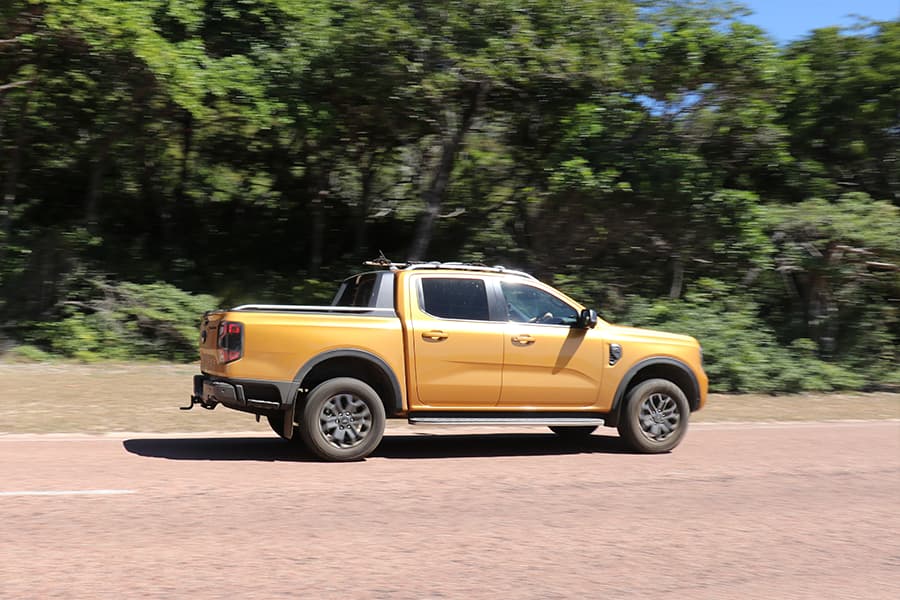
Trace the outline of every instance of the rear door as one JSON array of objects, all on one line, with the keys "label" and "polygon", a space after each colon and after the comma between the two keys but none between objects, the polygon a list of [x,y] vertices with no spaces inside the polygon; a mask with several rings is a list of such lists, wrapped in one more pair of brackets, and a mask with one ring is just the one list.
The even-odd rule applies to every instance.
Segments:
[{"label": "rear door", "polygon": [[411,316],[410,345],[413,351],[415,388],[414,403],[420,406],[468,409],[496,406],[500,396],[503,361],[503,339],[506,327],[505,315],[495,314],[497,305],[488,301],[488,282],[485,278],[466,274],[439,273],[416,275],[410,278],[409,312]]},{"label": "rear door", "polygon": [[564,300],[535,285],[517,281],[501,281],[501,287],[507,309],[508,322],[504,339],[504,364],[502,390],[499,405],[512,408],[585,408],[593,406],[597,402],[604,358],[601,335],[597,330],[574,327],[580,311]]}]

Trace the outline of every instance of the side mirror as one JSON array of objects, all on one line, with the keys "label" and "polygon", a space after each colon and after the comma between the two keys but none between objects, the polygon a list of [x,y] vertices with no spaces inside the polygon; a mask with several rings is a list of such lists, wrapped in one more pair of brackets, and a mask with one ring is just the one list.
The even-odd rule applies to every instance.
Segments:
[{"label": "side mirror", "polygon": [[580,314],[577,322],[577,326],[584,329],[592,329],[598,324],[598,316],[595,310],[591,309],[583,309]]}]

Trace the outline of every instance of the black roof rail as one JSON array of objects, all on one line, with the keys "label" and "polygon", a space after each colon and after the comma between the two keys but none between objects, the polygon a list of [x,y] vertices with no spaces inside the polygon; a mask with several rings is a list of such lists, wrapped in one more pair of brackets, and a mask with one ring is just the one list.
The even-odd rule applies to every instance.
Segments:
[{"label": "black roof rail", "polygon": [[476,263],[452,262],[431,261],[427,262],[413,261],[397,263],[393,262],[382,256],[377,259],[364,262],[364,265],[369,266],[387,268],[394,271],[399,270],[424,270],[428,269],[439,270],[443,269],[450,270],[461,270],[465,271],[499,273],[516,275],[537,280],[532,275],[523,271],[511,269],[499,265],[492,266]]}]

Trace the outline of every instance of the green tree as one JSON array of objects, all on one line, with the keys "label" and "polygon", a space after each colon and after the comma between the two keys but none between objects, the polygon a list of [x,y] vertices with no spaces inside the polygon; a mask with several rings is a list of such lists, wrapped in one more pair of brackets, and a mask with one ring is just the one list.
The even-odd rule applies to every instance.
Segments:
[{"label": "green tree", "polygon": [[900,103],[900,20],[884,22],[862,22],[856,30],[821,29],[788,47],[784,56],[788,102],[780,119],[790,133],[791,150],[802,166],[794,184],[794,198],[813,196],[833,198],[847,191],[863,191],[873,197],[899,202],[900,195]]},{"label": "green tree", "polygon": [[782,294],[773,294],[772,298],[782,298],[781,304],[775,306],[781,319],[780,329],[793,336],[814,339],[821,355],[830,358],[845,356],[857,358],[868,366],[879,365],[886,368],[895,363],[900,327],[900,311],[886,300],[900,294],[900,243],[896,237],[900,227],[900,209],[886,201],[874,201],[864,193],[850,193],[833,202],[814,198],[797,204],[770,208],[765,217],[777,246],[776,269],[784,286]]}]

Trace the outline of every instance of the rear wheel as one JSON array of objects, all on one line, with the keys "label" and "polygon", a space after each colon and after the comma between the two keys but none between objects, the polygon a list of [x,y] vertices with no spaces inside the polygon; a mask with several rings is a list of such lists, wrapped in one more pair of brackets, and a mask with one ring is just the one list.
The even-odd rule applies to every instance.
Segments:
[{"label": "rear wheel", "polygon": [[310,450],[325,460],[334,461],[348,461],[359,460],[369,455],[379,444],[383,435],[386,417],[384,407],[379,396],[368,384],[354,378],[335,378],[322,383],[310,392],[304,407],[301,422],[298,428],[302,438]]},{"label": "rear wheel", "polygon": [[581,439],[590,436],[597,428],[597,426],[551,426],[548,428],[563,439]]},{"label": "rear wheel", "polygon": [[[267,420],[272,430],[280,437],[284,438],[284,412],[281,412],[267,415]],[[297,426],[295,424],[293,436],[290,441],[299,441],[299,431]]]},{"label": "rear wheel", "polygon": [[633,450],[643,453],[660,453],[669,451],[678,445],[686,432],[690,415],[690,408],[686,397],[682,390],[673,382],[663,379],[651,379],[639,384],[628,393],[618,424],[618,430],[622,438]]},{"label": "rear wheel", "polygon": [[267,415],[267,419],[270,426],[275,433],[294,447],[306,449],[306,444],[301,434],[299,426],[294,425],[292,437],[289,439],[285,438],[284,433],[284,417],[285,413],[279,411],[279,413]]}]

